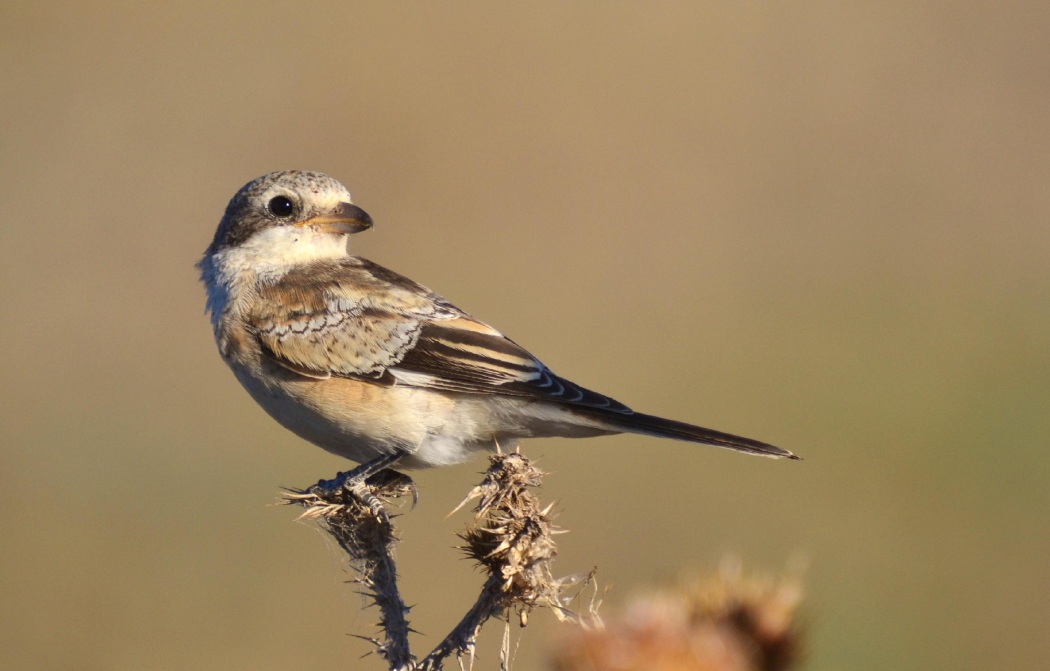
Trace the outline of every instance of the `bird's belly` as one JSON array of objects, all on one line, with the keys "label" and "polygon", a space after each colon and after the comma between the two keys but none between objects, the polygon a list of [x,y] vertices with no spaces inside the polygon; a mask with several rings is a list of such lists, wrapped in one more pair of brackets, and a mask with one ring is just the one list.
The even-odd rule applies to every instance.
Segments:
[{"label": "bird's belly", "polygon": [[233,364],[233,369],[238,379],[254,399],[280,424],[302,438],[334,454],[362,463],[383,455],[400,452],[406,456],[397,465],[401,468],[425,468],[462,463],[478,452],[514,447],[518,438],[551,436],[582,437],[613,433],[572,414],[562,406],[497,395],[461,394],[400,385],[386,386],[349,378],[312,379],[271,371],[265,376],[253,376],[251,369]]},{"label": "bird's belly", "polygon": [[311,379],[269,376],[261,379],[245,368],[233,366],[236,376],[256,402],[280,424],[300,437],[334,454],[362,463],[385,454],[401,452],[407,455],[398,465],[404,468],[420,468],[449,465],[465,461],[476,452],[494,448],[496,436],[500,434],[500,421],[483,404],[461,396],[404,386],[384,386],[346,378]]}]

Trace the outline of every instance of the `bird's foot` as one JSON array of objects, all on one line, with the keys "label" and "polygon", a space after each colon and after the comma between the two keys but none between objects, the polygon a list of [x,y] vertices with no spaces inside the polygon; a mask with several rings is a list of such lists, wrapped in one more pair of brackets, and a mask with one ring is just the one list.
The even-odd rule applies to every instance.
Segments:
[{"label": "bird's foot", "polygon": [[412,498],[412,509],[418,502],[418,489],[412,478],[408,475],[390,468],[386,468],[373,474],[365,480],[365,484],[389,498],[398,498],[406,494],[410,494]]},{"label": "bird's foot", "polygon": [[342,490],[349,490],[357,483],[364,483],[398,461],[402,455],[396,454],[383,455],[372,460],[364,463],[349,471],[337,473],[335,478],[328,480],[319,480],[316,485],[310,487],[308,491],[322,498],[327,498],[337,494]]},{"label": "bird's foot", "polygon": [[328,480],[321,480],[306,491],[321,499],[331,501],[348,494],[372,511],[377,518],[387,519],[382,500],[396,498],[411,493],[413,508],[418,500],[418,492],[414,483],[409,476],[387,467],[396,463],[400,455],[386,455],[365,463],[350,471],[338,473],[335,478]]}]

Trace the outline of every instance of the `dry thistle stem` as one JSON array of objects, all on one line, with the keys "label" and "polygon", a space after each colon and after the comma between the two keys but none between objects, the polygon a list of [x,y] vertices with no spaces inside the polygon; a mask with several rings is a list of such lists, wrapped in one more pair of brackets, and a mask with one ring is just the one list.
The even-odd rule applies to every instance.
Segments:
[{"label": "dry thistle stem", "polygon": [[[543,473],[520,453],[497,454],[490,457],[491,464],[481,484],[474,488],[457,509],[477,499],[472,520],[460,537],[466,542],[463,549],[487,571],[488,577],[475,603],[456,626],[426,657],[416,663],[408,642],[407,608],[399,595],[393,549],[398,539],[385,508],[393,500],[415,492],[410,480],[391,471],[382,471],[361,484],[333,491],[318,488],[287,493],[281,502],[306,507],[300,519],[314,519],[347,553],[362,589],[380,609],[382,637],[368,638],[392,670],[439,670],[450,656],[473,659],[476,639],[484,623],[493,616],[508,621],[513,609],[524,627],[529,612],[536,607],[549,607],[559,619],[580,620],[568,608],[567,587],[589,583],[592,573],[554,579],[550,568],[557,551],[552,536],[559,532],[552,523],[551,505],[543,508],[531,490],[539,486]],[[511,654],[508,630],[501,652],[502,668],[509,668]]]},{"label": "dry thistle stem", "polygon": [[[483,480],[455,510],[476,499],[473,520],[459,536],[466,542],[462,549],[487,571],[488,577],[475,604],[455,628],[419,665],[420,669],[440,669],[444,659],[453,654],[473,658],[475,640],[482,626],[491,617],[508,618],[511,609],[515,609],[521,626],[526,626],[528,614],[535,607],[549,607],[559,619],[578,619],[567,607],[566,588],[589,581],[593,573],[555,579],[550,568],[557,551],[552,535],[559,533],[552,520],[552,504],[542,508],[538,499],[531,490],[539,486],[544,473],[519,453],[501,453],[490,456],[490,466]],[[504,669],[509,666],[509,637],[505,636],[501,658]]]},{"label": "dry thistle stem", "polygon": [[799,583],[794,578],[776,582],[768,578],[743,578],[738,571],[724,571],[715,578],[644,597],[630,606],[622,618],[601,629],[575,631],[561,643],[554,660],[554,669],[561,671],[788,671],[801,657],[800,635],[796,617],[802,593]]},{"label": "dry thistle stem", "polygon": [[356,581],[365,595],[369,596],[380,610],[381,616],[378,625],[383,633],[383,639],[368,638],[375,646],[377,653],[385,659],[392,670],[412,669],[414,660],[408,642],[409,625],[407,619],[408,608],[400,597],[393,551],[398,538],[383,505],[415,491],[410,479],[392,471],[383,471],[375,478],[350,488],[328,493],[317,491],[288,491],[280,502],[299,505],[306,509],[298,519],[313,519],[337,542],[350,558],[350,566],[357,574]]}]

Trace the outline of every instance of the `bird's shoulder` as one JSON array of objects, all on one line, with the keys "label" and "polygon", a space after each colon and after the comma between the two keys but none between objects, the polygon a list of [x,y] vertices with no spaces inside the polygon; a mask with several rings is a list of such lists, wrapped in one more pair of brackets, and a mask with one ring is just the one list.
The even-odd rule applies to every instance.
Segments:
[{"label": "bird's shoulder", "polygon": [[256,318],[271,316],[286,317],[324,313],[338,314],[386,311],[400,313],[411,317],[446,319],[465,314],[446,300],[419,283],[375,263],[359,257],[348,257],[342,260],[317,262],[296,266],[274,280],[260,283],[256,290],[257,298],[253,312]]},{"label": "bird's shoulder", "polygon": [[295,267],[280,277],[257,286],[251,308],[246,316],[249,327],[259,340],[264,352],[289,369],[314,378],[333,375],[358,376],[389,380],[386,370],[399,362],[417,341],[424,324],[430,320],[451,320],[465,314],[436,294],[418,283],[370,261],[355,256],[335,261],[316,262]]}]

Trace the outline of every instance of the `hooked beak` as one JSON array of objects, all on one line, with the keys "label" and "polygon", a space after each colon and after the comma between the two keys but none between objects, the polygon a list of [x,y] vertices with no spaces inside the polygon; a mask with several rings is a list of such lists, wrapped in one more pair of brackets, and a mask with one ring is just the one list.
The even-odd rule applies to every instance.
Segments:
[{"label": "hooked beak", "polygon": [[328,213],[314,217],[295,224],[300,227],[310,226],[315,227],[323,232],[337,234],[354,234],[371,228],[373,224],[371,217],[362,209],[357,206],[347,202],[342,202]]}]

